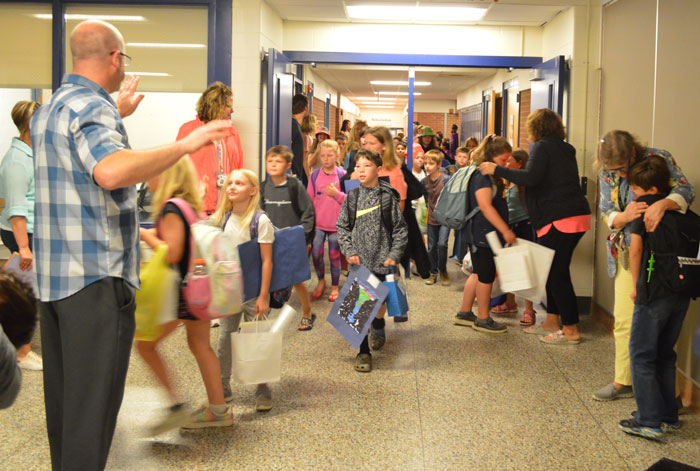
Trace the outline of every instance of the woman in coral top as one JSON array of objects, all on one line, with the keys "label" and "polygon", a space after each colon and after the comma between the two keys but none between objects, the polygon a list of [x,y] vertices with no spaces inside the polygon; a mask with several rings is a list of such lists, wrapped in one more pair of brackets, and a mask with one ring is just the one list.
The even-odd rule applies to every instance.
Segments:
[{"label": "woman in coral top", "polygon": [[[208,214],[213,213],[216,208],[219,195],[227,175],[233,171],[241,168],[243,164],[243,153],[240,138],[236,128],[232,125],[224,138],[216,141],[191,154],[190,157],[194,165],[201,183],[205,186],[206,190],[202,209]],[[215,82],[206,89],[198,100],[196,108],[197,116],[194,120],[187,122],[181,126],[178,133],[177,140],[184,138],[197,128],[212,120],[221,119],[230,119],[233,111],[233,93],[229,87],[220,82]]]},{"label": "woman in coral top", "polygon": [[512,169],[485,162],[480,165],[481,174],[500,177],[526,188],[526,204],[532,225],[537,233],[537,243],[556,250],[546,285],[548,315],[542,325],[535,325],[525,329],[526,333],[540,334],[543,342],[551,344],[576,344],[580,342],[580,334],[578,328],[579,319],[576,298],[570,274],[570,264],[574,249],[586,231],[590,229],[591,211],[580,184],[575,148],[564,141],[566,136],[561,117],[550,109],[538,109],[528,116],[526,127],[534,143],[525,169]]}]

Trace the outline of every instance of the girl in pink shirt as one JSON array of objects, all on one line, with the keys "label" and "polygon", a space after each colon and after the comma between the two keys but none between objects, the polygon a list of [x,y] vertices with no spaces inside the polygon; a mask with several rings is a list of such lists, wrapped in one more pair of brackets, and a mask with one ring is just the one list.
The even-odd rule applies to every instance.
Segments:
[{"label": "girl in pink shirt", "polygon": [[328,238],[328,246],[331,269],[331,292],[328,300],[332,302],[337,299],[339,288],[339,281],[341,269],[341,254],[336,231],[336,225],[340,212],[341,207],[346,195],[340,188],[340,179],[347,173],[343,169],[337,166],[339,148],[336,141],[328,139],[320,143],[320,154],[321,168],[313,171],[309,180],[307,191],[313,203],[316,215],[315,234],[312,246],[312,256],[319,283],[311,295],[312,300],[320,299],[323,295],[326,287],[325,276],[325,267],[323,254],[324,240]]}]

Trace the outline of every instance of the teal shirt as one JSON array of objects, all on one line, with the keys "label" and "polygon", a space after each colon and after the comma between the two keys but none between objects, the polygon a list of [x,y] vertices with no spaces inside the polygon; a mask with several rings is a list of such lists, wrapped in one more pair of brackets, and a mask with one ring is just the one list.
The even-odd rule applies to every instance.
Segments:
[{"label": "teal shirt", "polygon": [[508,218],[509,226],[525,220],[530,219],[522,203],[518,193],[518,186],[514,185],[506,190],[506,196],[508,208]]},{"label": "teal shirt", "polygon": [[0,227],[6,230],[11,230],[10,217],[20,216],[26,218],[27,233],[31,235],[34,231],[34,209],[35,195],[33,155],[31,147],[18,138],[13,138],[11,146],[5,155],[0,166],[0,197],[5,198],[5,208],[0,216]]}]

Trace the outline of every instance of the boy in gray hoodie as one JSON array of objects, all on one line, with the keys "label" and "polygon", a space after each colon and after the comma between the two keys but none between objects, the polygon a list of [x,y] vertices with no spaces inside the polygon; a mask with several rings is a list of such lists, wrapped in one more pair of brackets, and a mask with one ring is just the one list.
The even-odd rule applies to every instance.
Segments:
[{"label": "boy in gray hoodie", "polygon": [[[356,172],[361,185],[349,192],[342,206],[336,227],[341,250],[351,265],[364,265],[379,278],[383,281],[390,267],[395,267],[402,257],[407,243],[408,230],[399,206],[399,194],[391,185],[378,179],[378,173],[382,163],[381,155],[373,151],[361,150],[356,155]],[[379,350],[386,341],[384,316],[386,309],[385,304],[372,322],[369,339],[365,337],[355,361],[355,370],[359,372],[371,372],[370,340],[372,350]]]}]

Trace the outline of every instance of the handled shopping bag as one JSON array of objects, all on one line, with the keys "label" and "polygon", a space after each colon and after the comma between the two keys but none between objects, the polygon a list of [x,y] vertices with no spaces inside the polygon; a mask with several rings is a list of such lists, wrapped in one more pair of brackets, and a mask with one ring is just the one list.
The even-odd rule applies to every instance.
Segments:
[{"label": "handled shopping bag", "polygon": [[[273,244],[273,270],[270,282],[270,293],[281,290],[310,279],[311,275],[306,242],[303,226],[294,226],[274,231],[275,237]],[[258,240],[252,240],[239,245],[238,249],[241,266],[245,267],[243,274],[243,301],[246,302],[259,296],[261,282],[262,264]]]},{"label": "handled shopping bag", "polygon": [[155,340],[160,334],[162,325],[177,318],[177,310],[179,297],[180,277],[179,273],[170,266],[166,260],[168,249],[167,245],[161,245],[155,249],[153,255],[141,270],[140,276],[141,282],[141,289],[136,291],[135,298],[136,303],[135,316],[135,339],[149,341]]},{"label": "handled shopping bag", "polygon": [[385,279],[384,284],[388,289],[387,299],[386,297],[387,311],[388,315],[392,317],[399,317],[404,315],[409,311],[406,290],[406,286],[400,275],[396,273],[396,269],[392,267],[393,273],[387,274]]},{"label": "handled shopping bag", "polygon": [[272,331],[270,322],[266,320],[256,320],[241,323],[238,332],[231,333],[232,351],[232,376],[237,383],[247,385],[275,382],[280,380],[281,372],[281,361],[283,330]]},{"label": "handled shopping bag", "polygon": [[350,266],[350,271],[326,320],[336,328],[355,349],[359,348],[370,327],[372,321],[376,316],[388,293],[388,288],[374,275],[365,266]]}]

